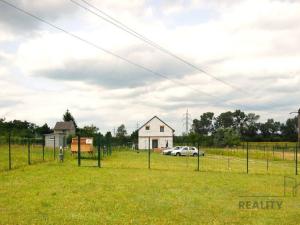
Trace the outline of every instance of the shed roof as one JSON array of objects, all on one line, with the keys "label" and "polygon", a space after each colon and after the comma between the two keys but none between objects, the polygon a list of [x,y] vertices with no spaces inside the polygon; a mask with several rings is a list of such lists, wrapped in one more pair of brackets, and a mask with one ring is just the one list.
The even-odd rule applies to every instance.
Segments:
[{"label": "shed roof", "polygon": [[74,122],[72,121],[69,121],[65,122],[57,122],[54,128],[54,130],[74,130],[75,128]]}]

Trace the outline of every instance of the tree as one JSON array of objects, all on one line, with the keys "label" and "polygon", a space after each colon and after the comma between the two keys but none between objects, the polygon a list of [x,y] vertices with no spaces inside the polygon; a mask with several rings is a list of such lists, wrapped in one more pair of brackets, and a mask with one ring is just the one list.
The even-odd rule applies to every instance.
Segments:
[{"label": "tree", "polygon": [[216,128],[232,128],[234,125],[233,113],[230,111],[226,111],[228,112],[221,113],[216,119],[216,120],[215,124]]},{"label": "tree", "polygon": [[296,117],[292,118],[290,118],[286,120],[285,124],[282,124],[280,130],[281,130],[281,134],[283,138],[287,141],[297,141],[298,123],[298,118]]},{"label": "tree", "polygon": [[135,132],[134,130],[130,136],[130,140],[133,142],[137,143],[138,139],[138,130],[135,130]]},{"label": "tree", "polygon": [[214,144],[221,147],[238,145],[240,142],[240,135],[235,129],[231,128],[220,128],[218,129],[217,129],[215,134],[214,135]]},{"label": "tree", "polygon": [[93,125],[87,126],[85,126],[81,129],[79,129],[81,135],[83,136],[92,137],[98,134],[99,128],[98,128],[92,124]]},{"label": "tree", "polygon": [[258,135],[259,127],[259,123],[257,121],[259,120],[260,116],[253,113],[248,113],[250,114],[247,114],[245,123],[243,129],[241,133],[243,139],[246,140],[251,141],[249,140],[254,140],[257,135]]},{"label": "tree", "polygon": [[197,145],[195,144],[199,143],[200,139],[200,135],[199,134],[194,132],[190,132],[187,137],[188,141],[188,143],[190,143],[194,145]]},{"label": "tree", "polygon": [[112,135],[110,131],[108,131],[105,135],[106,140],[111,140],[112,139]]},{"label": "tree", "polygon": [[51,128],[49,127],[47,123],[46,122],[43,126],[39,127],[36,128],[36,133],[40,135],[43,135],[48,134],[52,132]]},{"label": "tree", "polygon": [[259,129],[264,140],[267,141],[275,141],[273,140],[278,139],[278,137],[280,133],[280,129],[281,125],[280,122],[273,121],[275,120],[273,119],[269,119],[264,123],[260,123],[259,125]]},{"label": "tree", "polygon": [[193,130],[194,132],[201,135],[207,135],[212,133],[214,129],[214,113],[212,112],[205,112],[207,113],[203,113],[200,117],[200,120],[196,119],[193,120],[193,126],[192,124]]},{"label": "tree", "polygon": [[116,137],[118,138],[122,138],[126,136],[127,134],[127,132],[124,124],[120,125],[117,129]]},{"label": "tree", "polygon": [[67,110],[63,116],[63,120],[64,122],[73,121],[76,129],[77,129],[77,125],[75,120],[73,116],[68,109]]},{"label": "tree", "polygon": [[239,131],[241,135],[243,133],[245,125],[246,125],[247,117],[247,116],[244,112],[240,110],[235,110],[237,111],[234,111],[232,115],[233,119],[233,128]]}]

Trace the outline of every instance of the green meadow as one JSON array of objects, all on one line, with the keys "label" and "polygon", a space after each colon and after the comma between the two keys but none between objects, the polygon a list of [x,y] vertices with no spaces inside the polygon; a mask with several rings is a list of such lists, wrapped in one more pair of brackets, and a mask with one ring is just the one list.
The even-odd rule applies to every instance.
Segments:
[{"label": "green meadow", "polygon": [[249,159],[249,174],[246,173],[246,161],[243,157],[232,154],[214,154],[213,150],[206,149],[205,157],[200,157],[200,171],[197,171],[197,157],[180,157],[166,156],[156,153],[151,153],[150,163],[151,169],[148,169],[148,152],[113,150],[112,155],[102,157],[101,164],[102,168],[98,168],[96,156],[83,155],[80,168],[77,164],[77,158],[66,152],[65,161],[61,163],[53,159],[53,149],[45,149],[45,161],[42,160],[41,146],[36,146],[31,149],[31,165],[27,165],[28,156],[26,146],[16,146],[12,148],[13,169],[9,171],[7,167],[7,146],[0,146],[0,224],[172,224],[299,224],[300,197],[295,192],[295,164],[293,160],[273,160],[267,161],[265,157]]}]

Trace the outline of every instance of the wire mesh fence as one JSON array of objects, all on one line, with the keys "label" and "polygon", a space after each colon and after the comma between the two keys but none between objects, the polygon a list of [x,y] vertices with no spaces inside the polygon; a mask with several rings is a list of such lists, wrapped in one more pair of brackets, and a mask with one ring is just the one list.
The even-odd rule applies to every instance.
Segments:
[{"label": "wire mesh fence", "polygon": [[[163,170],[186,171],[202,171],[225,172],[241,173],[260,174],[298,174],[298,147],[295,143],[275,144],[265,143],[261,144],[245,143],[239,146],[229,147],[225,148],[217,147],[201,146],[197,143],[185,143],[180,146],[195,146],[204,152],[204,156],[200,155],[173,156],[169,155],[163,155],[159,149],[137,150],[132,143],[123,144],[111,142],[111,139],[101,139],[96,137],[89,152],[83,151],[81,140],[77,147],[77,151],[73,152],[70,145],[63,146],[63,157],[69,161],[74,165],[81,166],[116,168],[125,168]],[[30,165],[54,160],[59,161],[61,153],[59,148],[55,146],[46,148],[44,138],[23,138],[6,136],[8,137],[0,137],[0,171],[10,170]],[[82,140],[80,136],[75,138]]]},{"label": "wire mesh fence", "polygon": [[28,138],[12,137],[8,136],[6,137],[0,137],[0,171],[2,171],[14,169],[29,165],[35,164],[51,160],[53,160],[53,149],[45,147],[43,138]]}]

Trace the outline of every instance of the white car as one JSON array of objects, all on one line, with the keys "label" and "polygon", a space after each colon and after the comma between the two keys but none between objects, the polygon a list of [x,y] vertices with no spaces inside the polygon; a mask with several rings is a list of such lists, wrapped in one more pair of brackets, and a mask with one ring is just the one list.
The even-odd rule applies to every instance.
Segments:
[{"label": "white car", "polygon": [[204,152],[200,150],[198,151],[199,150],[195,147],[184,146],[176,150],[173,150],[171,153],[171,155],[176,156],[197,156],[199,151],[199,155],[204,156]]},{"label": "white car", "polygon": [[180,149],[182,146],[178,146],[168,149],[163,150],[162,153],[164,155],[171,155],[171,153],[172,151]]}]

